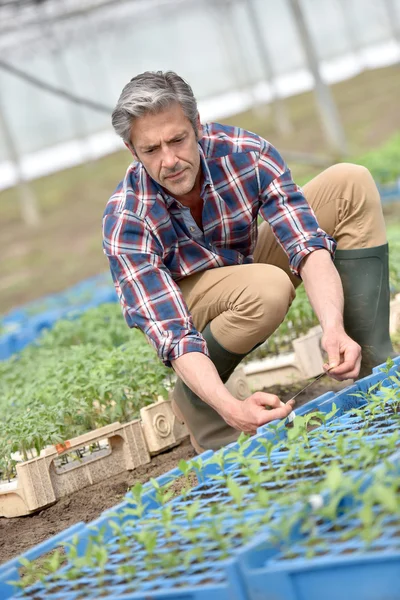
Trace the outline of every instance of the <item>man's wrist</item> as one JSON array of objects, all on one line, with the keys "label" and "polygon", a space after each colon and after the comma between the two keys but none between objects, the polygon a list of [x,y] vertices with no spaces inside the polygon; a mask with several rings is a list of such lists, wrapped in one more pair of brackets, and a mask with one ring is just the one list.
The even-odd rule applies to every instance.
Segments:
[{"label": "man's wrist", "polygon": [[233,398],[233,401],[228,404],[224,405],[223,411],[220,416],[225,420],[227,424],[235,428],[238,421],[242,421],[242,417],[240,413],[242,409],[242,402]]},{"label": "man's wrist", "polygon": [[335,332],[344,331],[344,325],[342,316],[341,315],[335,319],[329,319],[329,321],[325,321],[321,322],[321,326],[324,334],[328,334],[331,332]]},{"label": "man's wrist", "polygon": [[222,418],[228,422],[229,417],[238,413],[238,411],[240,408],[241,401],[237,400],[223,385],[223,387],[220,394],[215,394],[212,405],[215,410],[219,413]]}]

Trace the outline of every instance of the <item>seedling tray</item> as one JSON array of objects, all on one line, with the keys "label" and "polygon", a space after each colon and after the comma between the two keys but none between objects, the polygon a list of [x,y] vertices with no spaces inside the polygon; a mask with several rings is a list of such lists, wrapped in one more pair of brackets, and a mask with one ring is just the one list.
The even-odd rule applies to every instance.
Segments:
[{"label": "seedling tray", "polygon": [[290,550],[295,559],[291,559],[287,554],[275,552],[265,544],[265,540],[244,555],[241,561],[241,569],[246,582],[246,597],[250,600],[259,600],[269,598],[276,600],[322,600],[338,600],[375,600],[379,599],[398,600],[400,587],[400,518],[385,518],[383,525],[383,534],[366,549],[355,540],[342,541],[347,532],[360,526],[360,522],[354,513],[339,519],[336,525],[336,530],[332,532],[332,524],[328,523],[320,532],[324,542],[314,548],[316,556],[307,559],[308,546],[301,543],[293,544]]}]

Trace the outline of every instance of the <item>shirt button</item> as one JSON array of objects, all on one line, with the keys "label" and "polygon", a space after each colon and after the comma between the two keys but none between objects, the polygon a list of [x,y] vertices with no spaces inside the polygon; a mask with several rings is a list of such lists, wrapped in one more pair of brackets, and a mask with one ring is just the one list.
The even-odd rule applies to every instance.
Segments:
[{"label": "shirt button", "polygon": [[192,226],[188,228],[190,229],[189,230],[192,232],[196,231],[194,230],[196,229]]}]

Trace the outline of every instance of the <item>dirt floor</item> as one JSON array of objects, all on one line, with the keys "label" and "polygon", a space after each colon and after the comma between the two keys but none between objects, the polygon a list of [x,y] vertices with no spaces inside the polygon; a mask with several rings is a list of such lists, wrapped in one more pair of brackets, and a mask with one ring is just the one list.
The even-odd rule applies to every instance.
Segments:
[{"label": "dirt floor", "polygon": [[[55,504],[31,516],[10,519],[0,518],[0,564],[7,561],[52,536],[80,521],[87,522],[93,521],[105,510],[115,505],[121,501],[128,490],[137,482],[144,483],[163,474],[176,467],[181,459],[188,460],[196,455],[188,439],[177,447],[153,458],[150,464],[140,467],[134,471],[123,473],[61,499]],[[300,406],[330,390],[338,391],[344,385],[325,377],[296,399],[296,406]],[[263,390],[276,394],[285,402],[289,399],[308,382],[301,382],[293,386],[277,386]]]},{"label": "dirt floor", "polygon": [[187,460],[195,456],[194,450],[187,439],[181,445],[152,459],[151,463],[142,466],[133,471],[123,473],[63,498],[53,505],[33,515],[11,519],[0,518],[0,564],[25,551],[35,545],[80,521],[87,522],[93,521],[105,510],[120,502],[128,490],[138,482],[145,483],[151,478],[155,478],[176,467],[181,459]]}]

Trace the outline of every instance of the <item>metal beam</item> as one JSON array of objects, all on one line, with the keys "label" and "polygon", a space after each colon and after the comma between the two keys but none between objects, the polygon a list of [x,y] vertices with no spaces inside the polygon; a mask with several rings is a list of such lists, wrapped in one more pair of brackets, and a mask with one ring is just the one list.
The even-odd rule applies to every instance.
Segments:
[{"label": "metal beam", "polygon": [[300,0],[289,0],[295,22],[306,57],[307,63],[314,79],[314,92],[321,123],[327,143],[335,155],[339,157],[347,153],[347,145],[344,130],[332,95],[329,87],[324,81],[321,75],[317,53],[310,35]]}]

